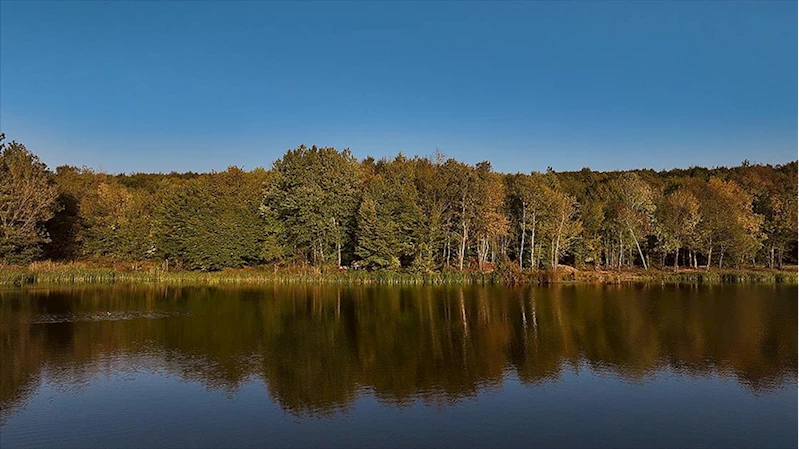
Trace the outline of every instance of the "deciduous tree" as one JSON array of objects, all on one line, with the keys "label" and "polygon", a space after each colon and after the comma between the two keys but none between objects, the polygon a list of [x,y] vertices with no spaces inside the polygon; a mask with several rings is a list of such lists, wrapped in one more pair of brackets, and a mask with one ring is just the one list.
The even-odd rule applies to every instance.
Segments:
[{"label": "deciduous tree", "polygon": [[0,133],[0,259],[5,263],[26,263],[36,259],[42,254],[42,245],[50,241],[44,224],[54,215],[56,208],[56,199],[58,192],[52,174],[36,155],[27,150],[25,146],[15,141],[7,144],[3,142],[5,136]]}]

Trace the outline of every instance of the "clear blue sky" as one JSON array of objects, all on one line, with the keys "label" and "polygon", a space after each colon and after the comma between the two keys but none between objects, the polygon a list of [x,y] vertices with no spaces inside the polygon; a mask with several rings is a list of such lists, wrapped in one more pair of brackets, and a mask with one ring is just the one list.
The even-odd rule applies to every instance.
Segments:
[{"label": "clear blue sky", "polygon": [[736,165],[745,159],[780,164],[797,158],[797,2],[535,2],[508,3],[446,2],[366,2],[336,3],[95,1],[1,2],[0,7],[0,130],[26,144],[52,167],[67,163],[112,171],[217,171],[234,164],[250,168],[266,165],[300,143],[352,148],[355,155],[430,154],[436,149],[471,164],[487,158],[500,171],[573,170],[587,166],[599,170],[649,167],[657,169],[698,165]]}]

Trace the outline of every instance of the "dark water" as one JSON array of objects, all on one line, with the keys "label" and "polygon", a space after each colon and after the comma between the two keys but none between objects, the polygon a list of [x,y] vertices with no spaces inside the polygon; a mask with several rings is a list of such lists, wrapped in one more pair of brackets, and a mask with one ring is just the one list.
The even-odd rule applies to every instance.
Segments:
[{"label": "dark water", "polygon": [[620,287],[592,286],[525,289],[484,288],[310,287],[224,288],[131,288],[121,286],[98,289],[0,291],[0,406],[0,444],[4,447],[153,447],[242,446],[435,447],[652,447],[785,447],[797,444],[797,289],[789,287]]}]

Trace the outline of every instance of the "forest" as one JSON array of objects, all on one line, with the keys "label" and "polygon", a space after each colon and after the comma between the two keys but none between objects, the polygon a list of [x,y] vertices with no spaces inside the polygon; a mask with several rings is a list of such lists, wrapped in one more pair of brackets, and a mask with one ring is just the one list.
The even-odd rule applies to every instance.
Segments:
[{"label": "forest", "polygon": [[234,165],[222,172],[105,174],[85,167],[59,166],[53,172],[20,142],[0,140],[0,263],[19,266],[40,260],[108,263],[149,261],[173,269],[211,271],[240,267],[333,266],[341,269],[390,270],[424,273],[464,270],[487,272],[500,268],[518,270],[548,270],[567,265],[579,270],[756,268],[778,268],[797,262],[797,161],[775,166],[745,162],[736,167],[598,172],[587,168],[571,172],[498,173],[488,161],[470,165],[437,153],[427,157],[366,158],[360,161],[348,150],[311,146],[289,150],[268,169],[244,170]]}]

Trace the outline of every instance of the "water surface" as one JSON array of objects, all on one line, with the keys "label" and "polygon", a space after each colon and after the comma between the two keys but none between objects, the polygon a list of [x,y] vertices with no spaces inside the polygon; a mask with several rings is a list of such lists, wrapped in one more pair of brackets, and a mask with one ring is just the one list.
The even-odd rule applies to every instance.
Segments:
[{"label": "water surface", "polygon": [[0,290],[0,444],[4,447],[245,447],[556,447],[784,447],[797,445],[797,292],[795,287],[558,286],[549,288],[280,286],[259,288],[183,288],[117,286],[102,288]]}]

